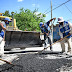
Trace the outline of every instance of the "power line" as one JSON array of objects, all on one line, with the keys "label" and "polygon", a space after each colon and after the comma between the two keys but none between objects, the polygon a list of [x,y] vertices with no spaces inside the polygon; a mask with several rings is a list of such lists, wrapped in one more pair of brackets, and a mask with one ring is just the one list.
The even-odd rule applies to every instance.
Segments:
[{"label": "power line", "polygon": [[[70,1],[72,0],[69,0],[65,2],[56,7],[57,8],[52,9],[52,11],[54,10],[65,4]],[[51,12],[51,11],[48,12],[44,14],[46,14],[50,12]]]},{"label": "power line", "polygon": [[[44,11],[44,15],[46,11],[47,12],[50,8],[50,7]],[[55,6],[54,4],[54,6],[52,5],[54,8]],[[56,6],[57,6],[57,5],[56,4]]]},{"label": "power line", "polygon": [[70,20],[66,20],[68,21],[72,20],[72,19],[68,19]]},{"label": "power line", "polygon": [[45,10],[44,14],[45,13],[50,7],[46,10]]},{"label": "power line", "polygon": [[[44,13],[48,11],[50,8],[50,7],[44,11]],[[60,5],[58,4],[56,5],[51,5],[54,7]]]},{"label": "power line", "polygon": [[65,5],[67,9],[68,9],[71,14],[72,14],[72,13],[69,8]]}]

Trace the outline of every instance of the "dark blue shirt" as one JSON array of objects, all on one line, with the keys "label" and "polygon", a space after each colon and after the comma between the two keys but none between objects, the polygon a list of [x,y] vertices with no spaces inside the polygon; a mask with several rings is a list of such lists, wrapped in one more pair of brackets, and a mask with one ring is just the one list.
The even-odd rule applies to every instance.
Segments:
[{"label": "dark blue shirt", "polygon": [[49,21],[45,23],[43,28],[41,25],[40,27],[43,34],[45,32],[46,33],[50,32],[50,26],[49,28],[50,21]]}]

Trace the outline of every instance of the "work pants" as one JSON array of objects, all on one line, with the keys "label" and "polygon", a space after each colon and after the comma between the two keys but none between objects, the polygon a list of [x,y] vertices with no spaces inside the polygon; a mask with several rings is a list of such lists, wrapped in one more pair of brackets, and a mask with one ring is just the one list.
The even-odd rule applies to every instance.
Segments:
[{"label": "work pants", "polygon": [[[51,45],[51,38],[49,36],[45,35],[44,36],[44,47],[46,48],[48,43]],[[50,51],[52,49],[52,45],[51,47],[50,45]]]},{"label": "work pants", "polygon": [[4,48],[5,42],[1,36],[0,39],[0,56],[3,56],[4,54]]},{"label": "work pants", "polygon": [[66,38],[60,42],[61,44],[62,52],[65,52],[65,43],[69,44],[68,45],[68,53],[69,51],[72,55],[72,37],[70,38]]}]

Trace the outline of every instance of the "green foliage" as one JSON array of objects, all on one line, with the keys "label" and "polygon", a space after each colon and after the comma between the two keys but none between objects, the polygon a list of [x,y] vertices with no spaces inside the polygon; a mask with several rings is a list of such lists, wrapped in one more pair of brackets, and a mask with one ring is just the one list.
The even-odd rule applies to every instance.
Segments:
[{"label": "green foliage", "polygon": [[12,15],[9,14],[9,10],[6,10],[4,14],[3,12],[3,15],[6,16],[10,17]]},{"label": "green foliage", "polygon": [[[26,31],[24,30],[29,31],[40,31],[39,23],[41,22],[45,22],[44,18],[45,16],[46,15],[41,13],[37,15],[35,14],[38,10],[39,9],[34,9],[36,10],[32,11],[28,9],[21,8],[19,13],[15,12],[17,13],[14,13],[14,17],[16,20],[17,27],[21,30]],[[9,17],[8,13],[9,15],[9,11],[7,12],[6,10],[5,15],[8,15]],[[39,16],[42,15],[42,18]],[[12,13],[13,13],[13,12],[12,11]]]},{"label": "green foliage", "polygon": [[[40,31],[39,24],[41,21],[44,22],[44,19],[40,19],[37,15],[35,15],[36,10],[37,12],[36,8],[33,12],[31,10],[27,9],[21,8],[19,13],[15,13],[14,18],[16,18],[17,23],[16,23],[19,29],[25,31],[23,30],[32,31]],[[44,15],[44,17],[45,17],[45,16]]]}]

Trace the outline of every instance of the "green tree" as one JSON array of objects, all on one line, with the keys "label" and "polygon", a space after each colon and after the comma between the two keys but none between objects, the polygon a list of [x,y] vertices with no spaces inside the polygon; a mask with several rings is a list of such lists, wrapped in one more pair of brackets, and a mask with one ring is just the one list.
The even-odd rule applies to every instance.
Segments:
[{"label": "green tree", "polygon": [[[36,15],[35,12],[37,12],[37,10],[32,11],[28,9],[21,8],[19,13],[16,12],[14,15],[14,16],[16,19],[17,23],[16,23],[19,29],[25,31],[23,30],[32,31],[40,31],[39,24],[42,20],[43,23],[45,20],[44,19],[45,15],[41,13],[40,12],[40,15]],[[43,15],[43,18],[40,18],[40,16],[41,15]]]},{"label": "green tree", "polygon": [[8,9],[7,11],[6,9],[5,13],[2,14],[5,16],[11,17],[9,16],[11,16]]}]

